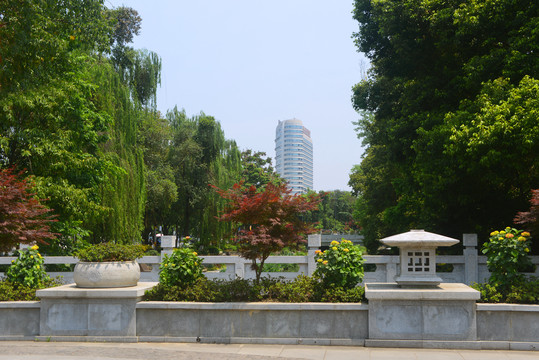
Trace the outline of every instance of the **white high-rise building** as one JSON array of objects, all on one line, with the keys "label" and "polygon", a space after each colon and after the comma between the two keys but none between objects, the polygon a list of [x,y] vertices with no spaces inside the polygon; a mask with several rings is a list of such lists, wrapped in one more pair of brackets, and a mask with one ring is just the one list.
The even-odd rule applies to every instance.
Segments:
[{"label": "white high-rise building", "polygon": [[276,172],[283,178],[287,180],[293,194],[302,194],[313,188],[313,148],[310,131],[302,125],[302,121],[294,118],[289,120],[279,121],[276,131],[275,145],[276,157]]}]

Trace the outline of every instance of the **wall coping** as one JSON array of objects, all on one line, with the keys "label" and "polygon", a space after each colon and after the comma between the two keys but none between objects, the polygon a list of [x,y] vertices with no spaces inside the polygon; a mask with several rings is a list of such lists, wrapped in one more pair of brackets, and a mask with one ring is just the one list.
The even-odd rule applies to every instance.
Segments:
[{"label": "wall coping", "polygon": [[51,288],[36,290],[36,296],[42,299],[49,298],[85,298],[89,299],[94,298],[138,298],[143,296],[146,290],[153,288],[158,283],[154,282],[139,282],[136,286],[117,288],[79,288],[74,284],[70,284]]},{"label": "wall coping", "polygon": [[136,304],[136,309],[175,309],[198,310],[255,310],[259,311],[270,310],[314,310],[318,311],[353,310],[368,311],[368,305],[361,303],[282,303],[260,302],[240,302],[218,303],[183,302],[144,301]]},{"label": "wall coping", "polygon": [[481,303],[477,303],[477,311],[503,311],[526,312],[539,312],[539,305],[527,304],[513,304],[501,303],[497,304]]},{"label": "wall coping", "polygon": [[0,308],[40,308],[40,301],[6,301],[4,302],[0,302]]}]

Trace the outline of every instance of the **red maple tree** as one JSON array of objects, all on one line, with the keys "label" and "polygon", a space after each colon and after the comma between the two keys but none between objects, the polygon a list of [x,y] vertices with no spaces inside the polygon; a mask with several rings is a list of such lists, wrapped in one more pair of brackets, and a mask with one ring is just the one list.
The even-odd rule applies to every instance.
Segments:
[{"label": "red maple tree", "polygon": [[51,219],[50,212],[52,211],[41,204],[34,194],[30,192],[31,185],[27,179],[19,180],[21,173],[15,174],[13,169],[0,169],[0,252],[7,252],[11,250],[19,243],[31,243],[35,242],[46,243],[43,239],[54,239],[56,235],[50,232],[50,223],[55,220]]},{"label": "red maple tree", "polygon": [[229,204],[219,220],[237,222],[240,226],[236,238],[239,253],[242,257],[252,261],[251,268],[255,271],[257,284],[259,282],[265,261],[271,253],[279,251],[286,247],[296,249],[300,244],[305,242],[305,235],[313,232],[312,226],[301,219],[301,214],[317,208],[320,201],[319,196],[314,194],[306,195],[292,195],[286,184],[278,184],[268,183],[261,192],[254,185],[246,188],[240,183],[235,185],[230,189],[224,190],[214,187],[222,198],[229,200]]},{"label": "red maple tree", "polygon": [[[526,212],[518,212],[513,221],[516,224],[520,224],[525,225],[526,230],[528,230],[533,236],[537,237],[537,234],[539,234],[539,189],[531,190],[530,209]],[[539,242],[536,238],[532,243],[532,254],[539,254]]]}]

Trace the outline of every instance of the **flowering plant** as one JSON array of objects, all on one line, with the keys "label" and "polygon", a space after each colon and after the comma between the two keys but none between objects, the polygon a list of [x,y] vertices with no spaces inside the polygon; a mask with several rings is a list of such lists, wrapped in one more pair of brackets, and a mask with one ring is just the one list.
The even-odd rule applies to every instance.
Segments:
[{"label": "flowering plant", "polygon": [[39,288],[42,284],[50,279],[46,273],[44,267],[44,261],[41,255],[38,251],[38,246],[35,245],[30,248],[22,250],[17,250],[18,258],[12,261],[11,265],[8,269],[6,275],[8,281],[12,283],[18,283],[31,288]]},{"label": "flowering plant", "polygon": [[185,286],[193,283],[199,278],[203,277],[202,270],[203,270],[202,261],[198,256],[198,254],[191,249],[187,248],[176,248],[170,256],[165,254],[160,266],[160,283],[166,286]]},{"label": "flowering plant", "polygon": [[362,256],[363,251],[361,247],[355,245],[349,240],[342,239],[341,243],[337,241],[332,241],[329,249],[323,252],[318,250],[315,255],[315,259],[317,267],[313,275],[319,278],[327,286],[335,287],[352,288],[362,281],[364,275],[363,264],[364,260]]},{"label": "flowering plant", "polygon": [[524,280],[524,274],[521,273],[522,269],[531,265],[531,261],[528,255],[531,244],[531,238],[529,233],[513,228],[507,227],[503,230],[499,231],[493,231],[490,235],[489,241],[483,244],[482,251],[487,257],[487,266],[491,274],[489,282],[492,284],[510,287],[514,283]]}]

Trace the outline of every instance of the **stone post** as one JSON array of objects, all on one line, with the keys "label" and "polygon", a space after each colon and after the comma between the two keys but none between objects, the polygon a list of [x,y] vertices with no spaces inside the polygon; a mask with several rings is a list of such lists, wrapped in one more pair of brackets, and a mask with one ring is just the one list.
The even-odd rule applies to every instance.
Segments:
[{"label": "stone post", "polygon": [[162,236],[161,239],[161,245],[162,251],[161,249],[161,254],[162,258],[165,254],[170,255],[171,255],[173,251],[176,246],[176,235],[171,235],[169,236]]},{"label": "stone post", "polygon": [[470,285],[478,281],[478,256],[476,247],[478,243],[477,234],[463,234],[463,239],[464,251],[463,251],[465,263],[464,269],[465,273],[464,279],[466,284]]},{"label": "stone post", "polygon": [[316,265],[314,257],[315,257],[315,251],[320,249],[321,245],[321,234],[310,234],[312,235],[308,235],[308,262],[307,266],[308,276],[312,275],[316,269]]}]

